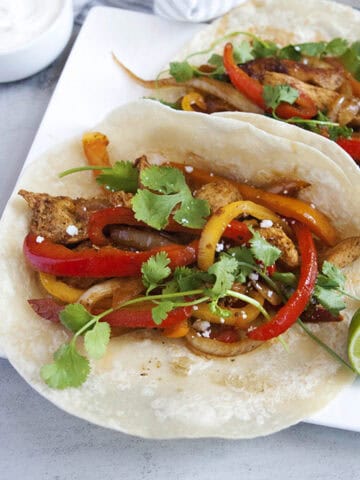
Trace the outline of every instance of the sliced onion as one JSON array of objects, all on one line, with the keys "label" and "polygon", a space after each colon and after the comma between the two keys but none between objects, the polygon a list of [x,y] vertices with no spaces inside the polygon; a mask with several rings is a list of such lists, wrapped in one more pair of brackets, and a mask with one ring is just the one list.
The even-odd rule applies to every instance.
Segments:
[{"label": "sliced onion", "polygon": [[253,282],[252,283],[254,287],[260,294],[263,298],[264,299],[268,301],[271,305],[276,306],[281,305],[282,301],[279,295],[273,290],[265,284],[261,282]]},{"label": "sliced onion", "polygon": [[237,342],[227,343],[212,339],[200,336],[194,329],[190,328],[189,332],[185,337],[187,341],[191,346],[191,347],[197,351],[205,354],[223,357],[231,357],[250,352],[263,344],[264,342],[248,339],[250,338],[245,337]]},{"label": "sliced onion", "polygon": [[264,111],[237,90],[229,83],[224,82],[208,77],[196,77],[184,82],[178,82],[173,78],[163,78],[156,80],[145,80],[135,74],[116,58],[116,57],[113,53],[113,59],[125,72],[132,80],[148,89],[155,89],[163,87],[190,87],[195,88],[205,93],[210,94],[223,100],[236,109],[236,110],[255,113],[262,113]]},{"label": "sliced onion", "polygon": [[[136,296],[144,289],[143,285],[137,287],[137,284],[142,281],[139,279],[119,278],[117,279],[110,279],[93,286],[84,292],[79,299],[78,302],[82,304],[87,310],[92,311],[95,305],[104,300],[113,297],[118,292],[120,292],[116,299],[117,303],[118,304],[128,300]],[[118,306],[114,304],[114,299],[113,302],[113,306]],[[136,286],[133,281],[137,282]]]}]

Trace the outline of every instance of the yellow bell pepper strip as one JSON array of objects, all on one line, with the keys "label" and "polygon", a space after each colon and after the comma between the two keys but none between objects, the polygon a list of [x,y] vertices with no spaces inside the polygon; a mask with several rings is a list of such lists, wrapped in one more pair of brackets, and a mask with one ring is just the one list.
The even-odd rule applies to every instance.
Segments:
[{"label": "yellow bell pepper strip", "polygon": [[[109,156],[107,149],[109,142],[108,138],[104,134],[97,132],[89,132],[84,134],[82,139],[83,149],[88,164],[92,166],[98,166],[111,167]],[[100,170],[93,170],[93,174],[96,178],[102,171]]]},{"label": "yellow bell pepper strip", "polygon": [[196,92],[190,92],[183,97],[181,101],[181,106],[182,110],[187,111],[195,111],[193,107],[194,104],[199,108],[204,111],[206,110],[206,105],[205,101],[203,97],[200,93]]},{"label": "yellow bell pepper strip", "polygon": [[[258,308],[250,304],[249,304],[242,308],[222,307],[222,308],[230,313],[230,316],[223,318],[212,312],[209,307],[209,303],[202,303],[196,306],[199,308],[193,313],[194,317],[207,321],[211,323],[222,324],[230,326],[234,326],[241,329],[247,329],[252,322],[258,317],[260,313]],[[264,297],[257,292],[250,295],[262,305],[264,304]]]},{"label": "yellow bell pepper strip", "polygon": [[200,237],[198,255],[198,265],[201,270],[207,271],[210,266],[214,263],[216,247],[226,228],[233,219],[243,214],[250,215],[261,220],[268,219],[276,223],[281,223],[281,219],[270,210],[267,208],[250,201],[237,201],[220,208],[211,216],[204,227]]},{"label": "yellow bell pepper strip", "polygon": [[297,320],[306,308],[310,300],[314,290],[318,273],[317,258],[317,253],[310,230],[306,226],[295,223],[293,226],[297,239],[302,261],[301,262],[299,282],[296,289],[287,302],[275,315],[270,321],[248,332],[249,339],[264,341],[277,337],[290,328]]},{"label": "yellow bell pepper strip", "polygon": [[[336,242],[337,234],[326,215],[316,209],[312,208],[309,204],[298,199],[292,198],[277,194],[271,193],[245,184],[226,179],[237,187],[244,199],[251,200],[272,210],[277,213],[286,217],[292,218],[308,226],[309,229],[327,245],[334,245]],[[222,179],[222,177],[212,174],[204,170],[200,169],[194,167],[190,173],[186,172],[185,165],[174,163],[170,163],[171,166],[178,168],[184,172],[187,182],[197,188],[201,185]]]},{"label": "yellow bell pepper strip", "polygon": [[176,325],[165,328],[163,332],[163,335],[169,338],[180,338],[186,336],[189,332],[190,329],[189,326],[187,319],[184,319],[184,320],[177,324]]},{"label": "yellow bell pepper strip", "polygon": [[76,303],[85,290],[73,287],[68,285],[64,282],[58,280],[55,276],[41,272],[39,272],[39,278],[41,283],[45,290],[49,293],[54,297],[66,303]]}]

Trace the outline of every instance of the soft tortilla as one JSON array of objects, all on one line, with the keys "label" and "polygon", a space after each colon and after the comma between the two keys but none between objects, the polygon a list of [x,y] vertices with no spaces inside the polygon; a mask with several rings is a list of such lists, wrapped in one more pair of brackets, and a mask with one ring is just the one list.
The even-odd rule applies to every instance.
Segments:
[{"label": "soft tortilla", "polygon": [[[55,349],[68,338],[62,327],[43,320],[33,313],[25,300],[43,296],[36,274],[29,269],[22,255],[22,241],[27,232],[30,213],[24,201],[14,193],[5,211],[0,227],[0,310],[1,316],[0,331],[9,360],[30,385],[45,397],[68,412],[97,424],[139,436],[155,438],[205,437],[249,438],[274,432],[306,418],[326,405],[342,388],[353,380],[353,375],[329,356],[295,326],[283,336],[291,349],[289,354],[275,341],[248,354],[231,359],[207,359],[191,353],[181,340],[166,339],[153,332],[137,332],[112,339],[108,352],[102,360],[92,363],[92,374],[81,388],[58,391],[48,388],[39,377],[39,368],[50,360]],[[306,196],[332,218],[342,237],[360,234],[360,220],[353,212],[359,210],[359,197],[353,199],[350,184],[359,182],[360,172],[351,178],[323,154],[300,143],[272,136],[242,121],[175,111],[151,101],[139,101],[116,110],[95,128],[109,136],[111,160],[134,159],[144,153],[155,163],[165,159],[200,166],[219,174],[258,184],[283,177],[304,179],[313,184]],[[58,179],[58,172],[84,163],[80,140],[68,142],[45,155],[24,172],[17,187],[55,195],[90,196],[98,191],[89,172]],[[356,304],[349,303],[344,323],[311,327],[319,336],[345,357],[347,324]],[[348,290],[360,294],[359,261],[348,269]]]},{"label": "soft tortilla", "polygon": [[[337,37],[345,38],[351,41],[359,40],[360,24],[360,11],[351,8],[332,1],[322,0],[248,0],[243,3],[199,32],[173,60],[182,60],[191,54],[208,49],[214,42],[231,33],[240,31],[253,33],[265,40],[273,41],[282,46],[292,43],[298,43],[324,40],[328,41]],[[221,115],[246,121],[271,134],[304,143],[318,149],[347,171],[350,176],[359,168],[354,162],[348,163],[348,154],[333,142],[321,136],[295,126],[290,126],[263,116],[250,113],[226,112],[215,115]],[[153,95],[173,102],[184,92],[183,88],[154,90]],[[217,45],[213,51],[222,54],[224,45],[229,40],[235,43],[245,39],[249,40],[248,36],[241,34],[230,39],[226,39]],[[192,56],[190,62],[200,66],[208,60],[210,53]]]}]

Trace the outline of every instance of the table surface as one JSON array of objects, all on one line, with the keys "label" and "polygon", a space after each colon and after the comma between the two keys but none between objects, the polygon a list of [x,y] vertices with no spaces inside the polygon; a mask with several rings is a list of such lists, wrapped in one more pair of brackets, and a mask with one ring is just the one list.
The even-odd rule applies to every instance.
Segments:
[{"label": "table surface", "polygon": [[[153,441],[127,436],[98,427],[64,413],[34,392],[18,375],[6,360],[0,359],[0,480],[25,479],[68,479],[105,479],[120,478],[125,474],[128,479],[164,479],[170,476],[174,479],[197,479],[240,478],[244,473],[249,478],[258,480],[267,479],[275,472],[278,479],[316,478],[330,480],[339,478],[350,479],[357,478],[360,465],[358,454],[360,434],[306,424],[301,424],[269,437],[246,441],[231,441],[215,439],[201,440]],[[74,0],[77,11],[84,8],[77,17],[71,42],[58,60],[42,72],[26,80],[0,86],[0,109],[1,114],[0,131],[0,211],[2,211],[11,192],[79,28],[79,24],[87,8],[96,4],[109,3],[140,11],[151,11],[152,2],[145,0],[120,0],[109,2]],[[346,0],[349,5],[360,6],[359,0]]]}]

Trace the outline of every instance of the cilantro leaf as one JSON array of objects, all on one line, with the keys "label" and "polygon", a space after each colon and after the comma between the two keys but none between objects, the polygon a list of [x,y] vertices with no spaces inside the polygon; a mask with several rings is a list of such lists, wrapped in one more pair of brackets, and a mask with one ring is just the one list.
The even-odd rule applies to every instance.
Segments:
[{"label": "cilantro leaf", "polygon": [[106,168],[97,176],[96,180],[98,184],[103,185],[108,189],[112,191],[123,191],[131,193],[135,193],[138,187],[138,178],[139,174],[137,168],[129,161],[119,161],[114,164],[112,168]]},{"label": "cilantro leaf", "polygon": [[132,200],[132,206],[135,213],[135,218],[140,221],[143,221],[152,227],[158,230],[162,230],[167,225],[170,214],[176,205],[180,202],[181,198],[179,195],[158,195],[147,190],[138,190],[138,191]]},{"label": "cilantro leaf", "polygon": [[254,59],[255,57],[253,53],[253,48],[247,40],[243,40],[240,44],[236,45],[234,45],[233,50],[233,54],[234,60],[237,64],[241,64],[245,63]]},{"label": "cilantro leaf", "polygon": [[327,43],[326,47],[325,54],[329,56],[339,57],[345,53],[349,46],[349,42],[345,39],[341,38],[334,38],[334,39]]},{"label": "cilantro leaf", "polygon": [[180,291],[184,291],[184,292],[196,289],[205,283],[212,281],[213,277],[209,273],[198,270],[193,268],[185,267],[177,267],[174,272],[174,279],[176,282]]},{"label": "cilantro leaf", "polygon": [[141,268],[142,276],[142,280],[144,285],[147,289],[147,293],[157,287],[159,283],[170,275],[171,271],[169,267],[170,260],[166,252],[160,252],[155,255],[151,256],[147,261],[143,263]]},{"label": "cilantro leaf", "polygon": [[302,55],[311,56],[315,57],[320,56],[325,53],[327,44],[323,41],[319,41],[321,42],[309,42],[298,44],[295,47],[300,51]]},{"label": "cilantro leaf", "polygon": [[184,175],[181,171],[175,168],[167,166],[152,166],[144,169],[141,173],[141,182],[143,186],[151,189],[163,194],[169,194],[178,193],[182,189],[187,187]]},{"label": "cilantro leaf", "polygon": [[271,277],[272,279],[281,283],[287,286],[296,287],[297,283],[297,279],[295,275],[291,272],[274,272]]},{"label": "cilantro leaf", "polygon": [[331,314],[338,315],[341,310],[343,310],[346,306],[344,302],[341,294],[334,289],[326,288],[316,285],[314,291],[314,296],[322,306],[328,310]]},{"label": "cilantro leaf", "polygon": [[288,59],[292,60],[297,61],[301,60],[301,54],[299,50],[296,46],[292,45],[288,45],[280,49],[278,55],[280,59]]},{"label": "cilantro leaf", "polygon": [[88,360],[84,356],[80,355],[71,343],[67,343],[62,345],[54,354],[54,362],[43,366],[41,369],[40,374],[42,378],[49,387],[59,389],[63,389],[69,387],[77,387],[84,383],[89,373],[90,369]]},{"label": "cilantro leaf", "polygon": [[89,356],[95,359],[99,359],[104,356],[107,347],[110,339],[110,331],[111,333],[110,325],[106,322],[97,322],[94,327],[90,330],[86,332],[84,339],[84,345],[87,352]]},{"label": "cilantro leaf", "polygon": [[212,73],[211,71],[211,75],[222,75],[226,73],[225,68],[223,62],[223,56],[218,54],[213,53],[207,62],[208,64],[216,67],[216,68]]},{"label": "cilantro leaf", "polygon": [[256,58],[262,58],[274,56],[276,55],[278,51],[278,47],[277,46],[274,42],[270,41],[264,41],[258,38],[255,38],[252,43],[252,55]]},{"label": "cilantro leaf", "polygon": [[181,224],[191,228],[201,228],[205,223],[205,219],[210,213],[210,209],[208,203],[203,200],[193,198],[191,191],[187,185],[183,173],[176,168],[164,166],[152,166],[143,170],[140,176],[142,184],[146,187],[164,194],[160,195],[146,190],[139,190],[132,200],[132,204],[136,219],[143,221],[152,227],[160,230],[166,226],[170,214],[176,205],[180,203],[180,207],[175,213],[174,220]]},{"label": "cilantro leaf", "polygon": [[266,106],[273,109],[275,111],[281,102],[285,102],[293,104],[299,96],[299,91],[293,88],[288,85],[278,85],[274,86],[270,85],[265,85],[263,91],[263,96]]},{"label": "cilantro leaf", "polygon": [[230,289],[233,284],[234,283],[238,266],[237,262],[235,258],[224,255],[208,269],[208,273],[214,275],[216,278],[215,282],[212,288],[208,292],[210,296],[214,298],[218,298],[225,295],[226,291]]},{"label": "cilantro leaf", "polygon": [[343,289],[345,286],[345,280],[346,280],[344,275],[341,271],[340,269],[330,262],[326,261],[325,260],[322,266],[322,273],[334,282],[335,282],[337,287]]},{"label": "cilantro leaf", "polygon": [[169,300],[165,300],[160,302],[157,306],[152,308],[152,318],[155,324],[160,325],[167,317],[169,312],[174,309],[174,303]]},{"label": "cilantro leaf", "polygon": [[249,248],[243,247],[235,247],[228,250],[227,254],[236,259],[237,262],[243,262],[249,264],[249,266],[243,265],[238,265],[238,269],[236,277],[236,282],[245,283],[247,277],[253,270],[253,266],[256,266],[253,256]]},{"label": "cilantro leaf", "polygon": [[173,218],[176,222],[189,228],[200,228],[206,223],[206,219],[210,213],[208,202],[206,200],[194,198],[189,195],[188,199],[183,201],[180,208],[176,211]]},{"label": "cilantro leaf", "polygon": [[344,54],[339,57],[340,60],[346,69],[360,82],[360,42],[354,42],[351,47],[346,50]]},{"label": "cilantro leaf", "polygon": [[69,304],[61,311],[59,315],[61,323],[67,328],[75,333],[88,323],[93,317],[85,308],[82,304]]},{"label": "cilantro leaf", "polygon": [[194,71],[191,65],[185,60],[186,61],[180,62],[170,62],[170,74],[176,81],[180,83],[185,82],[191,79],[194,75]]},{"label": "cilantro leaf", "polygon": [[259,232],[255,231],[251,226],[250,230],[254,236],[250,240],[250,249],[254,257],[258,260],[262,262],[265,267],[272,266],[281,255],[281,250],[271,244],[261,236]]}]

